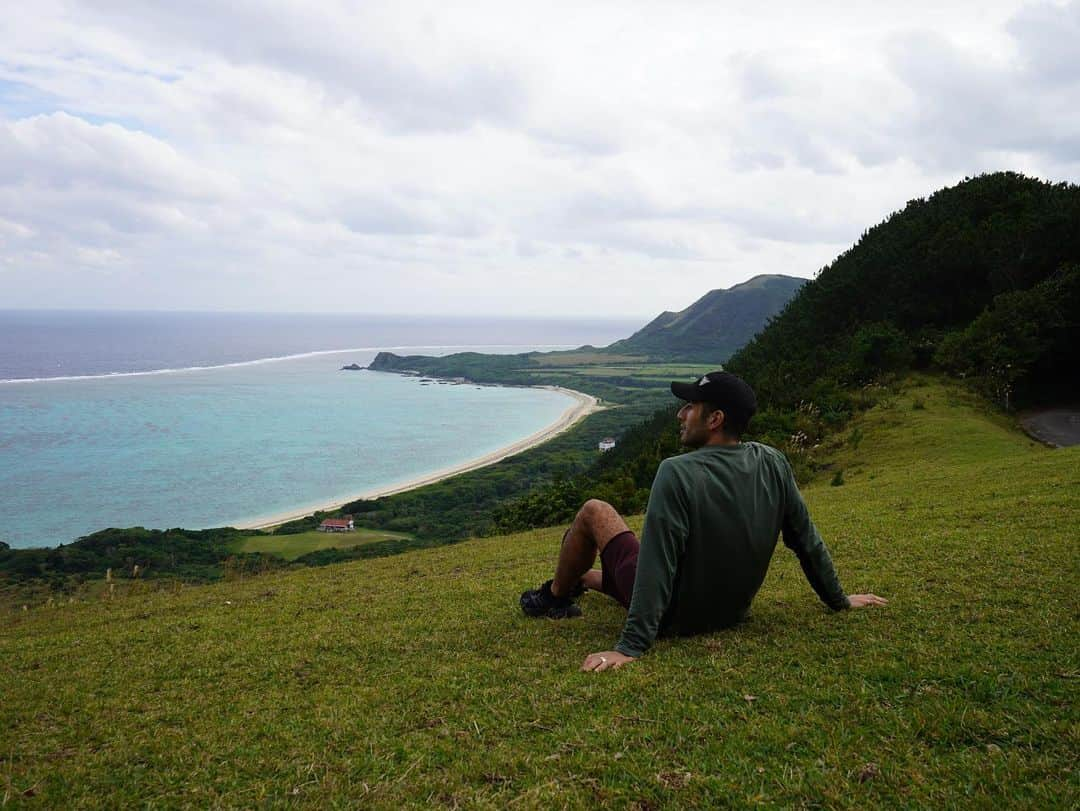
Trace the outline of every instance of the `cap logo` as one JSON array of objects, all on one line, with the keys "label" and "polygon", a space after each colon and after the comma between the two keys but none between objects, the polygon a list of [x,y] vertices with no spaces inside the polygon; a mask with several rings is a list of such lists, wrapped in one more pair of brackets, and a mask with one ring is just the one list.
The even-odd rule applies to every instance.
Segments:
[{"label": "cap logo", "polygon": [[707,374],[699,380],[698,385],[703,386],[711,382]]}]

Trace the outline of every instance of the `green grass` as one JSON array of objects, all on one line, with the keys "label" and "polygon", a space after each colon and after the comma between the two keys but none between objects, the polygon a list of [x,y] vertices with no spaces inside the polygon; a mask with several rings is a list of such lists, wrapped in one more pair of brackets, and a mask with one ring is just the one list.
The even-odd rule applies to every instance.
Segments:
[{"label": "green grass", "polygon": [[714,369],[715,365],[691,365],[664,363],[655,364],[632,364],[615,366],[607,365],[584,366],[580,365],[563,366],[547,366],[544,372],[548,374],[554,373],[597,378],[630,377],[648,380],[669,381],[675,379],[692,379]]},{"label": "green grass", "polygon": [[646,357],[637,355],[619,355],[595,352],[559,351],[555,352],[540,353],[530,356],[530,363],[535,366],[574,366],[598,364],[603,365],[622,363],[641,363],[647,361]]},{"label": "green grass", "polygon": [[805,493],[849,591],[872,590],[892,600],[887,609],[830,614],[816,601],[791,554],[781,546],[748,624],[720,634],[662,642],[642,660],[620,671],[585,675],[576,670],[586,654],[615,644],[624,614],[602,595],[585,595],[585,618],[562,623],[524,619],[517,608],[518,593],[549,576],[559,529],[478,540],[394,557],[171,591],[120,593],[115,599],[5,614],[0,642],[0,797],[19,799],[29,789],[47,806],[560,807],[1075,808],[1080,801],[1078,692],[1080,448],[1051,451],[1037,445],[955,389],[922,381],[860,416],[857,448],[841,436],[833,451],[846,483],[831,488],[827,470]]},{"label": "green grass", "polygon": [[379,541],[394,539],[404,539],[412,536],[402,533],[363,528],[359,528],[352,532],[346,533],[326,533],[315,530],[294,534],[258,536],[245,538],[238,542],[235,552],[261,552],[278,556],[287,560],[293,560],[309,552],[331,548],[349,548]]}]

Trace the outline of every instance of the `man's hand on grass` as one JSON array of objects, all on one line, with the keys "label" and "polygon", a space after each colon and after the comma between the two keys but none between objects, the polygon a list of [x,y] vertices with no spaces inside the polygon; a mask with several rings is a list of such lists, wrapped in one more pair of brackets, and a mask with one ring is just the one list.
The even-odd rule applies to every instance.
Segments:
[{"label": "man's hand on grass", "polygon": [[612,668],[618,668],[630,662],[637,661],[634,657],[627,656],[617,651],[606,651],[598,653],[593,653],[586,657],[580,670],[588,672],[597,672]]},{"label": "man's hand on grass", "polygon": [[853,594],[848,596],[850,608],[862,608],[870,606],[883,606],[888,604],[888,600],[871,593],[866,594]]}]

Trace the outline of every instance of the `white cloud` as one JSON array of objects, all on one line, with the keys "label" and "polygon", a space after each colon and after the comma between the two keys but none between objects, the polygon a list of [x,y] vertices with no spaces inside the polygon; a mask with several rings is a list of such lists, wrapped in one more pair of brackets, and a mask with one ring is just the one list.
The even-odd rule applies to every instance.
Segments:
[{"label": "white cloud", "polygon": [[0,298],[7,306],[89,306],[447,312],[594,314],[599,306],[646,317],[765,271],[809,276],[893,209],[974,172],[1008,167],[1074,183],[1080,175],[1079,3],[929,3],[890,8],[852,2],[829,13],[794,2],[765,13],[696,2],[487,4],[300,2],[142,3],[135,15],[127,2],[40,0],[32,18],[0,20]]}]

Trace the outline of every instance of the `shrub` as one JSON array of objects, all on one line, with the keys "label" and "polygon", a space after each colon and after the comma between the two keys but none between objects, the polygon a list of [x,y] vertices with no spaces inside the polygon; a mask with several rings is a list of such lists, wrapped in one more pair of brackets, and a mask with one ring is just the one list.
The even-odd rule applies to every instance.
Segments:
[{"label": "shrub", "polygon": [[846,375],[851,383],[860,384],[873,380],[885,373],[896,372],[910,368],[914,360],[914,352],[906,335],[889,321],[880,321],[862,326],[852,337],[849,343],[845,365]]},{"label": "shrub", "polygon": [[848,442],[853,449],[858,449],[863,437],[862,431],[860,427],[856,426],[851,433],[848,439]]},{"label": "shrub", "polygon": [[1014,389],[1021,388],[1021,399],[1027,399],[1041,384],[1055,385],[1063,374],[1075,370],[1080,324],[1076,309],[1080,306],[1080,264],[1062,267],[1057,274],[1027,290],[1002,294],[963,330],[952,332],[943,339],[934,357],[935,362],[944,369],[960,376],[972,378],[978,387],[1007,408],[1011,406]]}]

